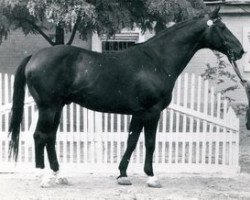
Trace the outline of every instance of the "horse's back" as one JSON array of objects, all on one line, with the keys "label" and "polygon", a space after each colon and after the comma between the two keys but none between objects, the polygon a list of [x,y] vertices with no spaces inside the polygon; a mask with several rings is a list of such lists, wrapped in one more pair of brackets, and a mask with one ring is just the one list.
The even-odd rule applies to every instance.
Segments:
[{"label": "horse's back", "polygon": [[[39,51],[32,56],[30,61],[26,68],[26,73],[28,73],[30,71],[34,71],[40,69],[38,68],[42,68],[44,70],[46,68],[51,67],[55,68],[65,60],[65,58],[71,58],[71,60],[79,55],[80,52],[85,52],[87,53],[88,51],[84,49],[72,46],[62,45],[56,45],[58,46],[44,48]],[[95,53],[93,52],[92,52],[93,54]]]}]

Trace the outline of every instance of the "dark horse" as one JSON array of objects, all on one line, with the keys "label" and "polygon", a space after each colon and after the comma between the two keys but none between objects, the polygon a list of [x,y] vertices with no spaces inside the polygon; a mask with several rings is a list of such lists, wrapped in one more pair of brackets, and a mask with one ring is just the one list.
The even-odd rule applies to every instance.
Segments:
[{"label": "dark horse", "polygon": [[227,55],[230,60],[236,60],[241,58],[244,51],[240,43],[226,27],[218,15],[219,7],[205,17],[183,22],[165,30],[146,42],[114,54],[102,54],[71,46],[62,45],[43,49],[32,56],[25,58],[17,70],[15,79],[12,114],[10,127],[11,143],[10,147],[16,158],[18,151],[19,134],[23,111],[25,83],[38,106],[39,114],[38,122],[34,135],[36,168],[44,168],[44,150],[46,146],[51,169],[55,172],[59,171],[59,166],[55,150],[56,134],[62,110],[65,104],[76,103],[91,110],[111,113],[132,114],[127,144],[127,148],[119,165],[120,175],[117,183],[124,184],[131,184],[127,179],[127,169],[131,155],[135,148],[140,134],[144,127],[145,133],[146,154],[144,171],[151,178],[147,185],[154,187],[160,187],[159,183],[154,176],[152,161],[155,145],[157,125],[161,111],[170,104],[173,90],[177,78],[197,51],[203,48],[209,48]]}]

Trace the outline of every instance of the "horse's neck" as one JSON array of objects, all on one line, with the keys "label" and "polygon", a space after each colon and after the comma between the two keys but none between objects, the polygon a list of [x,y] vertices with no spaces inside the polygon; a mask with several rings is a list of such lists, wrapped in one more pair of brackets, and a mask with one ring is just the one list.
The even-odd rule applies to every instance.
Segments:
[{"label": "horse's neck", "polygon": [[161,63],[161,67],[165,69],[166,72],[170,75],[178,77],[179,75],[184,69],[193,56],[199,49],[203,48],[201,41],[203,33],[205,26],[201,26],[201,22],[197,21],[191,25],[187,24],[187,25],[182,27],[175,31],[174,30],[170,33],[166,32],[166,34],[160,37],[155,39],[155,41],[151,43],[151,47],[154,51]]}]

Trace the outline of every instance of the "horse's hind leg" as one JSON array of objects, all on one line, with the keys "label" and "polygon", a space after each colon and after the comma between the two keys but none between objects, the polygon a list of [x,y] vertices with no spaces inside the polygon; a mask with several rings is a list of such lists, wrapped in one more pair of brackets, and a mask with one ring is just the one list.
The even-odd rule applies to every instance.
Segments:
[{"label": "horse's hind leg", "polygon": [[59,165],[58,161],[55,147],[56,141],[56,134],[59,123],[60,123],[61,109],[59,109],[55,114],[53,128],[52,134],[55,136],[53,137],[47,142],[46,147],[47,152],[50,165],[50,168],[55,172],[57,172],[59,169]]},{"label": "horse's hind leg", "polygon": [[[34,134],[35,147],[36,167],[39,168],[44,168],[44,149],[45,145],[47,150],[50,166],[53,171],[53,172],[57,173],[59,169],[59,165],[56,154],[55,145],[56,137],[56,133],[60,119],[60,115],[61,113],[62,107],[58,108],[59,107],[41,107],[41,106],[37,109],[39,109],[39,116],[37,125],[36,130]],[[43,179],[42,186],[45,187],[49,186],[49,181]]]},{"label": "horse's hind leg", "polygon": [[118,178],[118,183],[122,185],[131,185],[131,183],[129,179],[127,177],[127,168],[132,154],[135,148],[141,132],[143,127],[143,125],[142,121],[139,117],[135,116],[133,116],[130,124],[128,140],[127,141],[127,147],[119,166],[120,174],[120,175]]},{"label": "horse's hind leg", "polygon": [[51,113],[47,111],[44,110],[46,109],[39,108],[39,115],[36,129],[33,138],[34,136],[35,148],[35,158],[36,168],[39,168],[44,169],[45,166],[44,161],[44,149],[48,139],[48,137],[52,137],[47,133],[47,130],[51,129],[50,125],[51,123],[49,119],[51,117],[46,118],[46,114],[48,113],[49,117],[51,114]]},{"label": "horse's hind leg", "polygon": [[149,179],[147,183],[149,187],[161,187],[161,185],[157,178],[154,175],[152,163],[153,163],[153,155],[155,150],[156,134],[158,122],[160,114],[158,115],[156,115],[149,120],[146,120],[144,123],[145,138],[146,154],[144,170],[147,175],[149,176]]},{"label": "horse's hind leg", "polygon": [[62,177],[60,173],[59,172],[59,165],[57,157],[55,145],[56,143],[56,134],[60,120],[62,108],[56,112],[56,114],[54,120],[54,128],[53,132],[55,136],[51,140],[47,142],[46,147],[47,152],[50,165],[51,170],[53,170],[56,179],[56,183],[59,184],[68,184],[68,180],[66,178]]}]

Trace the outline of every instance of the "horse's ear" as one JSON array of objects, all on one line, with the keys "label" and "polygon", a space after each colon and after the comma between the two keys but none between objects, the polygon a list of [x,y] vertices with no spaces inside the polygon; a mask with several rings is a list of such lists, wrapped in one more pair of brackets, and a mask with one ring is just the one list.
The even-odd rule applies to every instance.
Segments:
[{"label": "horse's ear", "polygon": [[219,17],[220,6],[217,6],[210,14],[209,12],[209,16],[211,19],[215,19]]}]

